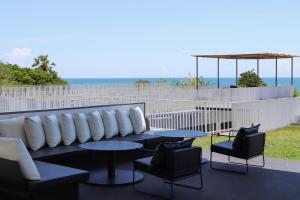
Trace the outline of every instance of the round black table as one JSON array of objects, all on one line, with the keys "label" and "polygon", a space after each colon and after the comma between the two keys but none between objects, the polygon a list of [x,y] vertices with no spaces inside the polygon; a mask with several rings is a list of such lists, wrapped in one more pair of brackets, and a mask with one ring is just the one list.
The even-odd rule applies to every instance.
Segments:
[{"label": "round black table", "polygon": [[[163,137],[181,138],[183,139],[186,138],[191,138],[202,137],[207,136],[207,133],[201,131],[185,130],[168,130],[164,131],[159,131],[154,133],[155,135]],[[201,163],[204,164],[208,162],[208,159],[203,157]]]},{"label": "round black table", "polygon": [[[128,170],[116,170],[115,161],[115,156],[116,152],[127,151],[138,149],[143,147],[143,145],[139,143],[127,141],[99,141],[97,142],[90,142],[79,145],[79,147],[92,151],[101,152],[106,152],[108,157],[107,164],[107,172],[102,171],[99,173],[91,173],[90,177],[87,183],[100,185],[104,185],[111,186],[128,184],[133,183],[133,175],[132,171]],[[139,182],[145,177],[140,173],[135,173],[135,182]]]}]

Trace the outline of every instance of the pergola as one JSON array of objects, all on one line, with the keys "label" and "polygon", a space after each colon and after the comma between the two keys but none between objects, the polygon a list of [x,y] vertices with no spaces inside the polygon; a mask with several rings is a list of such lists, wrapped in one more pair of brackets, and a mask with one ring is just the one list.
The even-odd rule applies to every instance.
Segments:
[{"label": "pergola", "polygon": [[215,55],[199,55],[197,54],[191,55],[196,58],[196,77],[197,83],[196,87],[198,90],[199,86],[199,74],[198,76],[199,70],[199,65],[198,58],[212,58],[217,59],[217,73],[218,79],[217,83],[218,89],[220,86],[220,59],[228,59],[235,60],[236,62],[236,86],[238,82],[238,61],[241,60],[256,60],[257,62],[257,76],[259,76],[259,70],[260,60],[271,59],[275,60],[275,86],[279,85],[278,84],[278,59],[290,59],[291,61],[291,85],[293,85],[293,74],[294,62],[294,58],[300,56],[286,54],[268,53],[257,53],[253,54],[235,54]]}]

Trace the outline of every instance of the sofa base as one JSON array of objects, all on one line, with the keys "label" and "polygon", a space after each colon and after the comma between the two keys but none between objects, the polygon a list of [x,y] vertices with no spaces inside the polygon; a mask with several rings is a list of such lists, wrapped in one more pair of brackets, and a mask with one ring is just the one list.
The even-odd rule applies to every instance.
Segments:
[{"label": "sofa base", "polygon": [[61,186],[51,189],[32,194],[21,193],[17,193],[15,190],[13,193],[7,192],[2,191],[0,194],[0,199],[11,200],[79,200],[79,184],[77,183],[73,183],[75,184],[72,184]]}]

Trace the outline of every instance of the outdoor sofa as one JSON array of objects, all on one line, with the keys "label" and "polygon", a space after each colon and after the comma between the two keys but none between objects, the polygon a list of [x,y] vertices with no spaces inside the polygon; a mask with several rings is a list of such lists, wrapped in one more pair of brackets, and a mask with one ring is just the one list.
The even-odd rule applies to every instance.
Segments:
[{"label": "outdoor sofa", "polygon": [[[133,133],[131,134],[120,136],[120,132],[128,131],[128,118],[127,123],[119,124],[117,119],[110,118],[116,115],[113,112],[118,111],[124,112],[119,116],[127,118],[124,114],[132,109],[137,109],[141,111],[143,116],[145,112],[145,103],[132,103],[134,104],[111,105],[82,107],[61,109],[27,111],[4,113],[0,113],[0,142],[4,138],[19,138],[18,141],[11,141],[21,145],[20,149],[26,144],[30,156],[40,176],[39,180],[29,180],[25,178],[22,166],[19,161],[2,157],[10,153],[4,148],[0,149],[0,199],[23,199],[34,200],[38,199],[75,200],[79,198],[79,183],[84,182],[89,178],[88,167],[92,166],[96,167],[101,159],[105,159],[104,155],[96,155],[78,146],[81,143],[102,140],[117,140],[132,141],[141,143],[145,146],[139,153],[140,157],[149,156],[154,148],[160,143],[166,141],[173,141],[177,139],[155,136],[150,129],[147,119],[145,119],[145,130],[138,134]],[[108,123],[108,130],[103,119],[104,136],[97,137],[97,124],[91,124],[87,116],[91,113],[97,112],[107,114],[106,123]],[[42,123],[42,128],[45,135],[43,143],[37,142],[39,133],[41,127],[39,123]],[[63,115],[67,115],[75,123],[71,127],[62,120]],[[70,140],[70,135],[66,137],[71,131],[76,132],[75,140]],[[49,132],[54,133],[61,131],[61,138],[54,137],[55,134],[49,136]],[[116,129],[119,133],[106,137],[106,132],[115,133]],[[57,119],[59,124],[56,128],[51,123],[56,122]],[[134,133],[136,126],[131,120]],[[45,122],[46,118],[51,121],[50,125]],[[90,136],[85,135],[88,128],[90,132]],[[36,139],[32,141],[29,142],[31,136]],[[20,135],[18,132],[23,131],[25,135]],[[27,152],[25,147],[21,153]]]}]

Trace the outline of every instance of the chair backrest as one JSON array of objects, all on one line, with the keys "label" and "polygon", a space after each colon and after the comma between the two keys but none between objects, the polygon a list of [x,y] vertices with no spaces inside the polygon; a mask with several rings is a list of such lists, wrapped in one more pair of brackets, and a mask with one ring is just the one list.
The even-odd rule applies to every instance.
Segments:
[{"label": "chair backrest", "polygon": [[262,132],[258,132],[258,133],[251,134],[246,136],[243,142],[243,146],[242,148],[244,153],[245,153],[249,156],[247,157],[251,157],[262,154],[264,152],[265,142],[265,138],[266,134]]},{"label": "chair backrest", "polygon": [[199,171],[200,165],[201,165],[202,149],[199,147],[192,146],[192,147],[185,148],[169,151],[166,156],[166,167],[168,171],[172,172],[174,176],[183,176],[192,174]]}]

